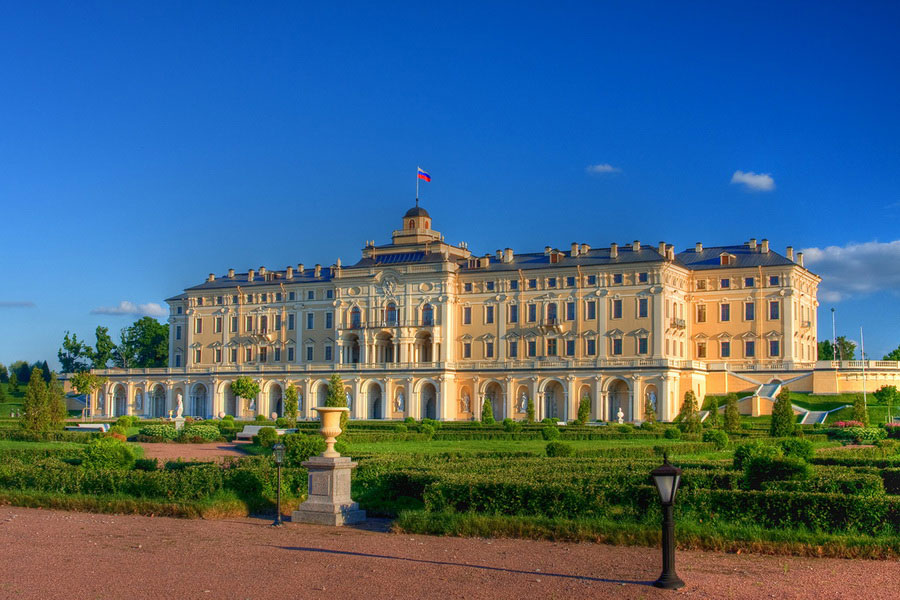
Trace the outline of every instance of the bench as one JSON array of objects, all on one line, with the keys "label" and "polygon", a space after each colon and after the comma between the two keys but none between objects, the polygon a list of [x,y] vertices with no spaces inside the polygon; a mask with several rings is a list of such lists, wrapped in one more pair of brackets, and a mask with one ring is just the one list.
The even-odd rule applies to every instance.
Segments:
[{"label": "bench", "polygon": [[109,431],[109,424],[103,423],[99,423],[95,424],[78,424],[75,426],[69,426],[65,427],[65,431],[74,431],[95,432],[104,433]]},{"label": "bench", "polygon": [[[269,425],[265,425],[263,426],[244,426],[243,430],[236,434],[236,439],[244,439],[251,440],[253,436],[258,435],[259,431],[264,427],[272,427]],[[299,429],[276,429],[276,433],[280,436],[289,433],[297,433]]]}]

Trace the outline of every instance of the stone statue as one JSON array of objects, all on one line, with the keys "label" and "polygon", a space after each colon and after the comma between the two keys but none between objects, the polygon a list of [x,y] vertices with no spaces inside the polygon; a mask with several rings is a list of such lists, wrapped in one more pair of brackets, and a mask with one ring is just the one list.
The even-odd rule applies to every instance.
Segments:
[{"label": "stone statue", "polygon": [[256,409],[256,400],[255,398],[251,398],[250,400],[249,398],[249,403],[248,407],[250,411],[255,411]]},{"label": "stone statue", "polygon": [[527,395],[523,392],[520,397],[518,411],[521,413],[527,413],[528,400]]},{"label": "stone statue", "polygon": [[297,404],[298,410],[298,411],[302,411],[303,409],[303,398],[302,394],[298,394]]},{"label": "stone statue", "polygon": [[349,391],[347,391],[345,395],[347,408],[348,408],[352,410],[352,397]]},{"label": "stone statue", "polygon": [[399,390],[396,397],[395,406],[395,411],[400,412],[404,411],[405,408],[404,395],[402,390]]},{"label": "stone statue", "polygon": [[463,392],[460,400],[460,404],[461,412],[466,413],[470,412],[471,405],[470,404],[470,398],[467,392]]},{"label": "stone statue", "polygon": [[98,412],[102,413],[104,409],[104,396],[102,393],[97,395],[97,408]]},{"label": "stone statue", "polygon": [[143,396],[141,392],[137,392],[135,398],[135,409],[138,411],[142,411],[143,407]]},{"label": "stone statue", "polygon": [[176,418],[181,418],[183,415],[184,406],[183,403],[183,395],[179,392],[176,396],[177,407],[176,410]]},{"label": "stone statue", "polygon": [[656,393],[652,390],[650,390],[647,395],[650,405],[655,413],[656,409],[657,411],[657,398]]},{"label": "stone statue", "polygon": [[619,424],[622,424],[624,421],[624,414],[621,408],[621,406],[618,410],[617,415],[617,419]]}]

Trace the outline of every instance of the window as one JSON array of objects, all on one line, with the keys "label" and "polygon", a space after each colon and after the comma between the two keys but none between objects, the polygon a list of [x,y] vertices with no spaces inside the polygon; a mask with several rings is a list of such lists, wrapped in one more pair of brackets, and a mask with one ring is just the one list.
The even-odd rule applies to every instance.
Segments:
[{"label": "window", "polygon": [[548,323],[553,324],[557,323],[557,304],[554,302],[552,302],[547,305],[547,319]]},{"label": "window", "polygon": [[275,348],[273,354],[274,354],[273,358],[275,362],[280,362],[281,360],[281,349],[279,348]]},{"label": "window", "polygon": [[730,358],[730,341],[721,341],[720,344],[720,354],[721,358]]},{"label": "window", "polygon": [[288,362],[293,362],[295,359],[294,352],[294,348],[290,347],[287,350],[287,358]]},{"label": "window", "polygon": [[310,300],[314,300],[315,298],[315,291],[313,290],[308,290],[307,295],[307,299]]},{"label": "window", "polygon": [[334,293],[332,289],[328,289],[327,291],[326,289],[326,299],[333,299],[333,297]]},{"label": "window", "polygon": [[325,315],[325,330],[329,330],[333,328],[333,312],[326,312]]},{"label": "window", "polygon": [[597,285],[597,276],[595,275],[588,275],[587,280],[588,285],[594,286]]},{"label": "window", "polygon": [[361,312],[359,307],[353,307],[350,312],[350,328],[361,328]]},{"label": "window", "polygon": [[622,318],[622,299],[614,299],[613,302],[612,318],[617,319]]},{"label": "window", "polygon": [[231,299],[232,304],[238,304],[239,300],[239,299],[238,295],[232,295],[232,301]]},{"label": "window", "polygon": [[195,321],[195,333],[198,334],[202,333],[202,318],[196,318]]},{"label": "window", "polygon": [[592,320],[596,318],[596,301],[588,301],[586,307],[586,317],[588,320]]},{"label": "window", "polygon": [[575,277],[571,276],[566,278],[566,286],[569,287],[575,287],[576,283],[575,282]]},{"label": "window", "polygon": [[698,304],[697,307],[697,314],[696,323],[705,323],[707,320],[707,308],[705,304]]},{"label": "window", "polygon": [[253,303],[253,296],[252,294],[248,294],[246,297],[246,303]]},{"label": "window", "polygon": [[617,274],[613,274],[613,283],[617,285],[619,285],[623,283],[623,275],[620,273],[615,273]]},{"label": "window", "polygon": [[248,332],[252,332],[253,330],[253,317],[251,316],[246,316],[245,319],[245,331]]},{"label": "window", "polygon": [[744,346],[744,353],[745,357],[750,358],[755,357],[755,341],[747,340]]},{"label": "window", "polygon": [[755,320],[755,302],[747,302],[744,306],[745,312],[744,316],[745,320],[750,321]]},{"label": "window", "polygon": [[230,332],[235,334],[238,330],[238,317],[236,316],[232,316],[230,320]]},{"label": "window", "polygon": [[268,302],[268,294],[264,293],[262,294],[261,295],[261,302],[264,303]]},{"label": "window", "polygon": [[552,277],[548,279],[548,287],[551,288],[556,288],[557,286],[557,279],[554,277]]},{"label": "window", "polygon": [[472,323],[471,322],[471,307],[467,307],[469,306],[463,308],[463,323],[467,325]]},{"label": "window", "polygon": [[277,314],[275,317],[275,330],[279,332],[282,328],[282,318],[281,314]]},{"label": "window", "polygon": [[648,315],[648,298],[640,298],[638,301],[638,318],[646,318]]},{"label": "window", "polygon": [[199,306],[203,306],[204,302],[204,298],[203,297],[199,297],[195,300],[197,300],[197,305]]},{"label": "window", "polygon": [[494,322],[494,306],[485,306],[485,323],[490,324]]},{"label": "window", "polygon": [[573,340],[567,340],[566,343],[566,355],[569,356],[574,356],[575,354],[575,341]]},{"label": "window", "polygon": [[495,285],[494,281],[489,281],[485,283],[485,287],[486,291],[494,291],[495,287]]},{"label": "window", "polygon": [[180,354],[176,354],[175,359],[175,367],[181,367],[181,356]]},{"label": "window", "polygon": [[622,338],[614,338],[612,341],[612,355],[622,355]]},{"label": "window", "polygon": [[223,305],[224,301],[224,300],[223,296],[218,296],[216,299],[216,304],[219,305]]},{"label": "window", "polygon": [[494,343],[492,342],[487,342],[485,346],[485,354],[486,358],[493,358],[494,354]]},{"label": "window", "polygon": [[214,322],[214,332],[217,333],[221,333],[222,331],[222,317],[215,317]]},{"label": "window", "polygon": [[535,357],[536,355],[536,342],[532,340],[531,340],[527,342],[528,356],[531,357]]},{"label": "window", "polygon": [[566,302],[566,318],[568,321],[572,321],[576,319],[575,308],[575,302]]},{"label": "window", "polygon": [[430,326],[434,325],[434,310],[431,304],[427,304],[423,307],[422,316],[422,321],[424,326]]},{"label": "window", "polygon": [[510,280],[509,285],[509,289],[515,291],[519,289],[519,284],[518,280]]},{"label": "window", "polygon": [[306,349],[306,360],[309,362],[313,362],[314,350],[313,346],[307,346]]},{"label": "window", "polygon": [[529,304],[527,308],[528,308],[527,320],[532,323],[536,321],[536,304]]},{"label": "window", "polygon": [[252,348],[245,348],[245,362],[252,362],[253,353],[252,352]]},{"label": "window", "polygon": [[182,336],[182,329],[181,325],[177,325],[176,327],[175,334],[175,339],[177,340],[181,340]]},{"label": "window", "polygon": [[518,323],[518,304],[509,304],[509,323]]},{"label": "window", "polygon": [[537,287],[537,280],[535,279],[529,279],[528,282],[528,289],[536,289]]},{"label": "window", "polygon": [[233,347],[230,351],[230,362],[235,363],[237,362],[238,358],[238,349]]},{"label": "window", "polygon": [[638,354],[644,355],[648,353],[648,337],[639,337],[637,341],[638,341]]},{"label": "window", "polygon": [[697,342],[697,358],[707,358],[707,346],[705,342]]},{"label": "window", "polygon": [[295,292],[292,291],[288,293],[288,297],[289,301],[294,301],[295,299]]},{"label": "window", "polygon": [[268,349],[265,347],[261,347],[259,350],[259,362],[263,363],[267,362],[268,353]]},{"label": "window", "polygon": [[260,333],[268,333],[268,316],[260,316],[259,321],[259,325]]},{"label": "window", "polygon": [[314,313],[307,313],[306,318],[306,330],[310,330],[314,329],[315,323]]},{"label": "window", "polygon": [[468,283],[464,283],[464,291],[467,292],[472,292],[472,283],[470,282],[466,282]]},{"label": "window", "polygon": [[463,358],[471,358],[471,343],[467,342],[463,344]]},{"label": "window", "polygon": [[642,272],[638,273],[638,282],[641,283],[647,283],[648,281],[648,273],[646,272]]},{"label": "window", "polygon": [[547,339],[547,356],[557,356],[557,339]]},{"label": "window", "polygon": [[776,276],[769,276],[769,285],[772,286],[779,286],[780,284],[780,280],[779,276],[775,275]]},{"label": "window", "polygon": [[779,340],[769,340],[769,357],[776,357],[780,356],[780,345]]},{"label": "window", "polygon": [[746,277],[744,280],[744,287],[747,288],[751,288],[755,287],[755,278],[751,277]]},{"label": "window", "polygon": [[780,305],[779,301],[775,300],[769,302],[769,320],[776,320],[780,318]]},{"label": "window", "polygon": [[288,316],[288,330],[292,330],[291,331],[295,329],[295,316],[293,313],[289,313]]},{"label": "window", "polygon": [[385,315],[386,320],[388,325],[397,325],[398,319],[398,313],[396,305],[393,302],[388,304]]},{"label": "window", "polygon": [[586,354],[590,356],[596,356],[596,340],[592,339],[588,339],[586,342]]},{"label": "window", "polygon": [[730,321],[730,304],[725,303],[720,305],[720,321],[725,322]]},{"label": "window", "polygon": [[706,290],[707,288],[707,284],[706,280],[700,280],[696,281],[696,289],[699,290]]},{"label": "window", "polygon": [[517,355],[518,345],[517,341],[510,341],[509,344],[509,357],[512,358],[517,358]]},{"label": "window", "polygon": [[730,288],[730,279],[726,278],[722,278],[720,281],[720,288],[722,289],[726,289]]},{"label": "window", "polygon": [[324,348],[324,360],[327,361],[332,361],[333,346],[326,344]]}]

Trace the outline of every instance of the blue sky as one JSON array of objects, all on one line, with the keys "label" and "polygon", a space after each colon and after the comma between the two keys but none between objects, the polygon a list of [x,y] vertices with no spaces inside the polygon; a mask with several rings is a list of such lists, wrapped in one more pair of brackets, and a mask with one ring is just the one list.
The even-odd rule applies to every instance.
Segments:
[{"label": "blue sky", "polygon": [[422,201],[449,242],[465,241],[479,254],[507,246],[523,251],[578,242],[668,241],[681,250],[699,240],[711,246],[767,237],[776,249],[807,247],[812,269],[823,275],[820,337],[830,337],[830,306],[837,307],[839,332],[855,338],[864,325],[868,352],[877,358],[900,343],[900,237],[900,76],[900,3],[673,3],[669,2],[443,3],[39,3],[6,3],[0,23],[0,206],[3,214],[0,253],[5,267],[0,286],[0,361],[54,359],[65,329],[90,337],[99,323],[116,332],[137,316],[94,313],[106,306],[140,314],[214,271],[356,260],[365,239],[384,241],[413,200],[416,165],[429,169],[434,182],[423,185]]}]

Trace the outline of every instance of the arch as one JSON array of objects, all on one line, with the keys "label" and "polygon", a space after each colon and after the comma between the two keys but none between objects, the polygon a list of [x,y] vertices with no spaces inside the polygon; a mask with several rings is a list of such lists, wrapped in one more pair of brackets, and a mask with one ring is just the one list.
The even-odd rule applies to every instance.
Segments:
[{"label": "arch", "polygon": [[387,418],[385,411],[382,386],[378,381],[370,381],[366,386],[367,404],[368,418],[373,419],[383,419]]},{"label": "arch", "polygon": [[191,416],[200,417],[205,417],[209,414],[208,407],[208,391],[206,386],[201,383],[195,383],[191,389],[189,409]]},{"label": "arch", "polygon": [[162,384],[156,384],[152,390],[149,400],[149,414],[155,418],[161,418],[166,416],[166,391]]},{"label": "arch", "polygon": [[394,362],[394,343],[393,336],[390,332],[382,331],[376,335],[375,342],[375,362],[384,363],[390,363]]},{"label": "arch", "polygon": [[133,412],[136,414],[144,414],[146,410],[145,402],[148,400],[146,399],[143,386],[136,386],[133,393]]},{"label": "arch", "polygon": [[344,361],[351,364],[358,364],[360,361],[360,340],[358,335],[354,334],[346,336],[343,343]]},{"label": "arch", "polygon": [[607,397],[609,419],[612,421],[618,420],[618,410],[622,410],[624,421],[632,421],[633,417],[630,399],[631,395],[631,389],[626,380],[619,378],[613,378],[607,385]]},{"label": "arch", "polygon": [[280,384],[273,382],[269,385],[268,396],[269,401],[268,405],[270,413],[276,413],[279,418],[284,415],[283,397],[283,391]]},{"label": "arch", "polygon": [[415,229],[415,223],[413,219],[411,219],[408,221],[407,228],[410,229]]},{"label": "arch", "polygon": [[398,313],[397,306],[395,302],[391,301],[387,305],[385,309],[385,321],[386,325],[391,326],[396,326],[398,323]]},{"label": "arch", "polygon": [[[527,385],[518,385],[515,392],[514,403],[514,412],[524,415],[527,414],[527,407],[530,395]],[[523,400],[523,395],[524,397],[524,403]]]},{"label": "arch", "polygon": [[590,407],[588,420],[592,420],[595,413],[594,406],[594,399],[591,386],[587,384],[582,384],[579,389],[577,398],[576,411],[576,419],[577,417],[577,410],[580,406],[581,400],[586,397],[588,398]]},{"label": "arch", "polygon": [[543,387],[542,400],[543,418],[547,417],[559,420],[567,420],[566,407],[566,395],[565,386],[558,379],[552,379],[547,381]]},{"label": "arch", "polygon": [[356,329],[361,328],[361,311],[358,306],[354,306],[350,311],[350,327]]},{"label": "arch", "polygon": [[126,389],[123,384],[117,384],[114,389],[113,396],[113,407],[114,411],[113,416],[115,417],[122,416],[127,414],[127,400]]},{"label": "arch", "polygon": [[481,400],[488,399],[490,402],[494,418],[497,420],[501,420],[506,417],[504,407],[504,403],[505,396],[502,385],[498,381],[490,380],[484,384]]},{"label": "arch", "polygon": [[231,389],[231,382],[226,382],[223,387],[224,401],[224,410],[227,415],[239,416],[239,403],[237,398]]},{"label": "arch", "polygon": [[421,406],[421,417],[436,420],[438,415],[437,404],[437,393],[435,385],[428,380],[420,385],[420,389],[419,394]]},{"label": "arch", "polygon": [[426,331],[419,331],[416,335],[414,345],[414,362],[433,362],[433,338],[430,332]]},{"label": "arch", "polygon": [[457,409],[457,414],[462,416],[464,418],[474,418],[474,410],[472,393],[468,385],[461,385],[458,390],[459,399]]},{"label": "arch", "polygon": [[645,419],[645,408],[648,402],[654,411],[657,420],[661,420],[661,407],[662,403],[659,399],[659,391],[656,384],[647,384],[644,388],[644,401],[641,405],[641,420]]},{"label": "arch", "polygon": [[319,382],[318,386],[316,388],[316,402],[315,406],[321,407],[326,406],[327,396],[328,390],[328,386],[327,382],[323,380]]},{"label": "arch", "polygon": [[422,326],[430,326],[434,325],[434,307],[429,303],[422,308]]}]

